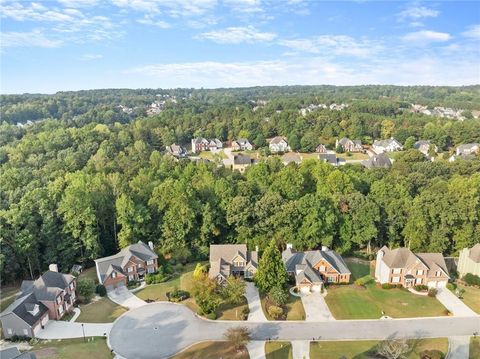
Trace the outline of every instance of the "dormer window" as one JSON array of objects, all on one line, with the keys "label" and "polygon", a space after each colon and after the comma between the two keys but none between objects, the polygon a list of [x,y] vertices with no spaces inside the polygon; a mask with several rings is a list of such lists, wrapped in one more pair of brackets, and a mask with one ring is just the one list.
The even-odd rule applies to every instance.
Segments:
[{"label": "dormer window", "polygon": [[38,304],[34,304],[32,308],[29,310],[28,311],[31,315],[36,316],[39,312],[39,306]]},{"label": "dormer window", "polygon": [[325,272],[326,270],[326,266],[322,265],[319,267],[319,271],[321,272]]},{"label": "dormer window", "polygon": [[153,265],[154,263],[154,261],[153,260],[149,260],[145,263],[148,265]]},{"label": "dormer window", "polygon": [[128,267],[127,270],[129,273],[133,271],[133,267]]},{"label": "dormer window", "polygon": [[236,260],[234,263],[234,266],[238,267],[242,267],[244,266],[244,262],[240,260]]},{"label": "dormer window", "polygon": [[116,272],[112,272],[111,276],[112,278],[116,278],[117,274]]}]

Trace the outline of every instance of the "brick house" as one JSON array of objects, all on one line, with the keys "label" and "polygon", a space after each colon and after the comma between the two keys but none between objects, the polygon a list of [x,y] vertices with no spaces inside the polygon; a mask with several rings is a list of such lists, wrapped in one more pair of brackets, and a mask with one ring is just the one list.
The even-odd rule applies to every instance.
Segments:
[{"label": "brick house", "polygon": [[332,250],[327,247],[323,246],[321,250],[316,250],[301,252],[294,252],[291,244],[287,244],[286,250],[282,252],[282,257],[289,275],[294,276],[297,288],[303,293],[314,292],[319,292],[325,282],[330,283],[349,283],[351,275],[351,273],[343,259],[338,253]]},{"label": "brick house", "polygon": [[440,253],[414,253],[406,248],[399,248],[391,250],[384,245],[377,253],[375,273],[375,279],[382,284],[388,283],[395,285],[399,284],[406,288],[413,287],[417,285],[426,285],[431,288],[438,288],[445,287],[450,277],[448,271],[443,255]]},{"label": "brick house", "polygon": [[58,273],[58,268],[56,264],[51,264],[48,271],[34,281],[28,280],[23,281],[18,295],[14,302],[0,314],[4,337],[8,339],[15,335],[20,336],[24,336],[33,338],[38,331],[50,320],[60,320],[67,313],[71,311],[76,300],[76,278],[69,274]]},{"label": "brick house", "polygon": [[238,151],[253,150],[253,147],[249,140],[245,138],[238,138],[240,139],[233,140],[231,144],[232,150],[234,151]]},{"label": "brick house", "polygon": [[127,285],[129,281],[137,281],[142,280],[147,273],[155,273],[158,269],[158,255],[154,252],[152,241],[147,245],[141,241],[124,248],[117,254],[95,260],[98,280],[102,284],[109,290],[121,286]]},{"label": "brick house", "polygon": [[210,262],[209,277],[216,280],[220,283],[224,283],[230,275],[239,276],[246,278],[252,278],[257,271],[258,261],[258,251],[248,251],[246,244],[224,244],[222,245],[210,245]]},{"label": "brick house", "polygon": [[352,140],[348,138],[345,137],[339,140],[337,138],[335,147],[341,146],[344,152],[362,152],[363,150],[362,144],[361,140]]}]

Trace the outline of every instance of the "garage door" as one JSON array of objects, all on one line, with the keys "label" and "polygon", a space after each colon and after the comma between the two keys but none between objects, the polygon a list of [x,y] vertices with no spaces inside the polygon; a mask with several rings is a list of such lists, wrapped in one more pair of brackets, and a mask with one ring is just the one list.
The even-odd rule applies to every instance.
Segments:
[{"label": "garage door", "polygon": [[321,285],[313,285],[312,288],[312,292],[320,292],[321,290]]},{"label": "garage door", "polygon": [[435,281],[431,281],[427,283],[427,286],[430,288],[436,288],[437,286],[437,282]]}]

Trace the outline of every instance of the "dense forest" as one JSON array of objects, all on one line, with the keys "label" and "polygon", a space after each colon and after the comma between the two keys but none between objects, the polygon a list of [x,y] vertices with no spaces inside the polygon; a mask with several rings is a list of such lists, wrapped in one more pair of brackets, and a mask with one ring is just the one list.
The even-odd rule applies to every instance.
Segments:
[{"label": "dense forest", "polygon": [[[448,255],[480,241],[480,159],[429,162],[417,150],[408,150],[399,156],[391,169],[367,170],[360,166],[348,165],[337,168],[315,160],[284,166],[276,156],[250,167],[244,176],[212,163],[196,163],[186,159],[178,161],[163,153],[164,146],[175,142],[187,144],[192,136],[216,137],[227,140],[240,136],[250,138],[259,148],[273,135],[287,135],[293,148],[307,151],[320,142],[332,144],[339,135],[360,138],[367,143],[373,139],[394,136],[402,142],[411,137],[431,140],[447,153],[460,143],[480,141],[480,120],[471,118],[459,121],[411,113],[407,110],[411,103],[477,110],[480,103],[480,86],[458,88],[373,86],[342,87],[321,86],[317,87],[268,87],[244,89],[195,90],[102,90],[58,93],[54,95],[2,95],[0,133],[0,261],[2,282],[38,274],[54,261],[65,271],[74,263],[87,263],[100,256],[112,254],[120,248],[139,240],[153,241],[161,254],[181,260],[207,257],[209,244],[245,242],[263,249],[273,237],[280,245],[291,242],[298,250],[328,245],[343,253],[369,247],[406,245],[415,250],[440,251]],[[319,109],[302,116],[298,111],[309,104],[349,103],[348,108],[341,111]],[[156,100],[158,94],[174,97],[159,114],[146,117],[146,106]],[[118,105],[131,107],[135,110],[127,115]],[[22,128],[16,123],[35,122]]]}]

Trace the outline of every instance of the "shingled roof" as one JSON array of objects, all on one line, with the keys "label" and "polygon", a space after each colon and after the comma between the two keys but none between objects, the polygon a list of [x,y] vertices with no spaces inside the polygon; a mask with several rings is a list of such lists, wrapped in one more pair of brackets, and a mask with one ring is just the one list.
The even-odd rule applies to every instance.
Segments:
[{"label": "shingled roof", "polygon": [[217,245],[210,245],[210,264],[209,277],[214,278],[220,274],[225,278],[229,276],[232,270],[237,270],[237,268],[233,266],[232,262],[235,257],[239,256],[245,260],[246,264],[245,268],[252,264],[256,268],[258,264],[258,253],[255,251],[248,251],[246,244],[219,244]]},{"label": "shingled roof", "polygon": [[424,264],[429,270],[435,271],[439,269],[445,272],[448,277],[449,273],[443,256],[441,253],[414,253],[407,248],[402,247],[391,250],[385,246],[380,249],[385,253],[382,259],[387,266],[391,268],[404,268],[410,266],[416,262],[420,262]]},{"label": "shingled roof", "polygon": [[295,272],[295,269],[298,264],[310,265],[314,265],[323,259],[329,263],[338,273],[343,274],[349,274],[351,273],[343,259],[336,251],[330,249],[324,250],[317,250],[301,252],[294,252],[291,248],[287,248],[286,250],[282,252],[282,258],[286,266],[287,272]]}]

